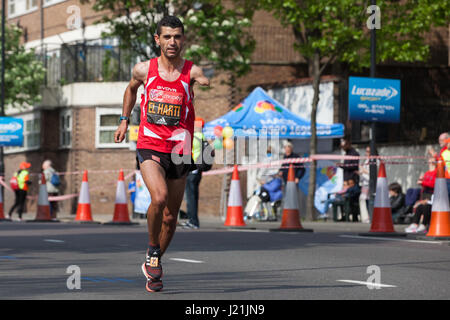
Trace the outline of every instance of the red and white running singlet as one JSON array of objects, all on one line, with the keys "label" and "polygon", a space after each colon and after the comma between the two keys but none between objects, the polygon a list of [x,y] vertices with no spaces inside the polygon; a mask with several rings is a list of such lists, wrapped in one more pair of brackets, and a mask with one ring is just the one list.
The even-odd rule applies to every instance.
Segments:
[{"label": "red and white running singlet", "polygon": [[152,58],[150,62],[144,94],[141,95],[141,120],[139,130],[137,145],[137,149],[149,149],[165,153],[188,154],[192,153],[192,143],[194,128],[195,114],[193,104],[194,95],[191,86],[190,72],[193,64],[193,62],[186,60],[181,73],[178,79],[171,82],[167,81],[160,77],[158,70],[158,58]]}]

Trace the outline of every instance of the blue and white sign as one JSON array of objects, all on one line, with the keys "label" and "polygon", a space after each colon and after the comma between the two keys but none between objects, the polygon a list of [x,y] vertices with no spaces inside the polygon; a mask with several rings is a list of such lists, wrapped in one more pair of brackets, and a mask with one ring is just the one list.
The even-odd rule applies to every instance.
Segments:
[{"label": "blue and white sign", "polygon": [[23,146],[23,120],[21,119],[9,117],[0,117],[0,146]]},{"label": "blue and white sign", "polygon": [[349,95],[348,99],[349,111],[349,120],[359,120],[377,122],[389,122],[398,123],[400,120],[400,80],[376,78],[354,77],[349,77]]}]

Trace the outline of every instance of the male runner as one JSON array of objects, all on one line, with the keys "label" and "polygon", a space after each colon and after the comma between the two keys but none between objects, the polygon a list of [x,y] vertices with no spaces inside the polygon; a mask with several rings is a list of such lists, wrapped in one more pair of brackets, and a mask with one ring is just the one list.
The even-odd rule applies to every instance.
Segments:
[{"label": "male runner", "polygon": [[166,250],[175,232],[178,214],[184,193],[187,175],[191,167],[191,161],[184,161],[180,163],[181,155],[189,155],[187,159],[191,160],[192,142],[194,127],[195,112],[193,106],[193,86],[195,82],[203,86],[209,86],[209,79],[205,77],[202,70],[191,62],[182,58],[181,53],[185,42],[184,27],[181,21],[173,16],[166,16],[157,24],[157,32],[154,38],[161,51],[160,57],[136,64],[133,69],[132,78],[125,92],[123,102],[123,110],[120,124],[115,134],[115,143],[121,143],[125,137],[130,114],[135,104],[138,88],[143,84],[145,89],[141,97],[141,120],[137,144],[137,154],[143,178],[151,196],[151,203],[147,212],[147,221],[149,236],[149,246],[147,251],[146,262],[142,265],[142,269],[147,279],[146,289],[151,292],[158,291],[163,287],[161,279],[162,275],[161,257]]}]

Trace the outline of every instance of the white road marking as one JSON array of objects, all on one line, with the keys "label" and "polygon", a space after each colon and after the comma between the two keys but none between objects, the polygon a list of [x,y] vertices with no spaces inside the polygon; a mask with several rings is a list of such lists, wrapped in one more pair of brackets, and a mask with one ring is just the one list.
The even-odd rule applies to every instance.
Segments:
[{"label": "white road marking", "polygon": [[343,235],[339,235],[339,237],[349,238],[362,239],[368,239],[386,241],[401,241],[406,242],[421,243],[438,244],[442,244],[442,241],[437,241],[417,240],[407,239],[395,238],[377,237],[367,236],[363,236]]},{"label": "white road marking", "polygon": [[226,231],[239,232],[249,232],[262,233],[266,233],[270,232],[269,230],[255,229],[226,229]]},{"label": "white road marking", "polygon": [[188,259],[174,258],[170,258],[170,260],[182,262],[195,263],[204,263],[204,261],[194,260]]},{"label": "white road marking", "polygon": [[62,240],[50,239],[45,239],[43,240],[47,242],[58,243],[63,243],[66,242]]},{"label": "white road marking", "polygon": [[369,286],[376,288],[377,287],[381,288],[386,287],[398,287],[394,285],[383,284],[379,283],[361,281],[351,280],[337,280],[335,281],[341,282],[345,282],[349,283],[358,284]]}]

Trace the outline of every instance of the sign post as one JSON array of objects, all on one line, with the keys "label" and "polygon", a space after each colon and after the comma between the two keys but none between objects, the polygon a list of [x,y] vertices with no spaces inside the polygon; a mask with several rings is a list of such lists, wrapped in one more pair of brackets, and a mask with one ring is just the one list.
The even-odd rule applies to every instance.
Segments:
[{"label": "sign post", "polygon": [[[400,122],[400,109],[401,85],[400,80],[378,78],[372,77],[368,78],[362,77],[349,77],[349,120],[358,120],[371,122],[370,151],[371,156],[377,155],[376,149],[375,122],[385,122],[396,123]],[[377,171],[376,160],[370,161],[369,204],[369,212],[372,213],[376,187]]]}]

